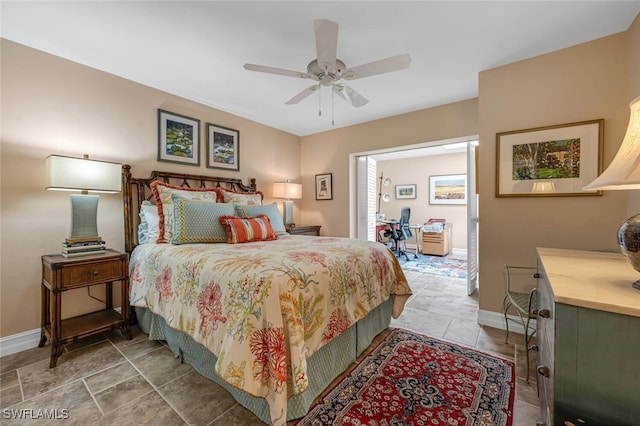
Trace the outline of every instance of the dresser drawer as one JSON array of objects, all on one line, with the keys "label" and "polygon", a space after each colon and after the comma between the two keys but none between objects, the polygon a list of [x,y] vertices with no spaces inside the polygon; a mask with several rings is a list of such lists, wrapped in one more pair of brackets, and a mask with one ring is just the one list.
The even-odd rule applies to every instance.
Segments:
[{"label": "dresser drawer", "polygon": [[445,233],[441,233],[423,233],[423,242],[430,243],[441,243],[444,241],[444,237]]},{"label": "dresser drawer", "polygon": [[123,278],[122,263],[120,260],[114,260],[112,261],[89,264],[69,266],[62,269],[62,288],[71,288],[80,285],[86,286],[87,283],[105,281],[114,281]]}]

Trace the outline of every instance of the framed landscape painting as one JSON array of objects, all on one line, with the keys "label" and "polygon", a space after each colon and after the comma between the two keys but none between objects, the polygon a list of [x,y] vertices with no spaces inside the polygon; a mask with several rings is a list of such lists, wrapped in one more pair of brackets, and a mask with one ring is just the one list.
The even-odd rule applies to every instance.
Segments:
[{"label": "framed landscape painting", "polygon": [[408,184],[406,185],[396,185],[395,188],[396,194],[395,199],[416,199],[416,184]]},{"label": "framed landscape painting", "polygon": [[158,161],[178,163],[199,166],[200,162],[200,153],[199,149],[200,141],[200,120],[159,109],[158,114],[159,130]]},{"label": "framed landscape painting", "polygon": [[464,173],[460,175],[450,175],[430,176],[429,204],[466,204],[467,190],[467,177]]},{"label": "framed landscape painting", "polygon": [[207,124],[207,167],[210,168],[239,171],[239,131],[232,129],[208,123]]},{"label": "framed landscape painting", "polygon": [[602,191],[586,191],[582,189],[600,174],[602,167],[603,131],[604,119],[587,121],[507,132],[496,133],[496,197],[580,196],[602,195]]}]

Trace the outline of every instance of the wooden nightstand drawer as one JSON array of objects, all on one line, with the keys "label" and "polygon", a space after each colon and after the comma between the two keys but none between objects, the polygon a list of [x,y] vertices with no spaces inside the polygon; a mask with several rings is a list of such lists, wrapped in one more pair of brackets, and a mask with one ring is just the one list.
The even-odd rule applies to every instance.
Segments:
[{"label": "wooden nightstand drawer", "polygon": [[320,231],[321,225],[296,225],[293,227],[289,227],[287,230],[288,233],[292,235],[305,235],[320,236]]},{"label": "wooden nightstand drawer", "polygon": [[122,262],[118,260],[105,262],[82,265],[66,267],[62,268],[62,287],[67,288],[74,287],[77,285],[87,286],[87,283],[103,281],[114,281],[122,278]]}]

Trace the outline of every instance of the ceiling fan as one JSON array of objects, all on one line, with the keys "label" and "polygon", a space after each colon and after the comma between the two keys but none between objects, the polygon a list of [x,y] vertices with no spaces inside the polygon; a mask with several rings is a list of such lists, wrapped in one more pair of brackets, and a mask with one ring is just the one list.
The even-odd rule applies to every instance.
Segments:
[{"label": "ceiling fan", "polygon": [[409,54],[403,54],[348,68],[342,60],[336,58],[338,31],[338,24],[325,19],[314,19],[317,58],[307,64],[307,71],[303,72],[246,63],[243,67],[248,70],[313,80],[319,82],[308,87],[287,101],[286,104],[296,104],[303,100],[323,86],[332,86],[332,92],[348,102],[355,107],[362,107],[369,101],[349,86],[341,82],[341,80],[354,80],[379,74],[405,69],[409,67],[411,59]]}]

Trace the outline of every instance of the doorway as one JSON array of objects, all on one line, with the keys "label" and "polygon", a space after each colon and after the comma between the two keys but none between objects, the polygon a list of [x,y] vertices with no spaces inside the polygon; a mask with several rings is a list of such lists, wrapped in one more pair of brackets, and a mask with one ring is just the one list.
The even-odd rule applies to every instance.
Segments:
[{"label": "doorway", "polygon": [[[475,292],[478,287],[477,263],[478,231],[478,210],[475,180],[475,148],[477,144],[477,137],[471,137],[395,148],[382,151],[354,154],[352,163],[355,168],[356,196],[352,198],[352,230],[357,238],[375,241],[377,217],[396,220],[402,206],[411,207],[411,223],[420,224],[431,218],[443,218],[452,223],[453,232],[452,247],[459,254],[466,254],[467,262],[467,280],[468,294]],[[441,202],[432,198],[433,189],[429,182],[453,175],[463,175],[466,179],[464,203],[448,202]]]}]

